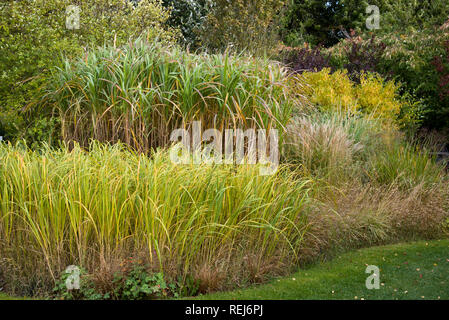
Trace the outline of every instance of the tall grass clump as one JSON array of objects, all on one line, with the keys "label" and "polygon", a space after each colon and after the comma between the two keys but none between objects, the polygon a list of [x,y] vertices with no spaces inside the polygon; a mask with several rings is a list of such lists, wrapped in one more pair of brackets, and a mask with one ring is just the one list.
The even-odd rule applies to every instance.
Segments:
[{"label": "tall grass clump", "polygon": [[358,115],[341,110],[334,112],[315,112],[294,117],[287,127],[287,133],[283,150],[283,156],[285,161],[299,165],[309,174],[316,176],[341,179],[343,175],[347,175],[352,169],[360,169],[365,162],[369,160],[376,151],[384,147],[382,136],[384,128],[381,122],[377,119]]},{"label": "tall grass clump", "polygon": [[372,115],[362,115],[340,110],[333,112],[313,112],[294,117],[288,126],[283,153],[285,161],[301,165],[305,171],[314,176],[333,178],[340,182],[342,177],[346,179],[355,179],[359,178],[364,181],[382,185],[400,185],[406,188],[412,188],[421,184],[427,187],[440,184],[444,179],[445,175],[443,166],[437,163],[436,159],[426,147],[407,140],[395,127]]},{"label": "tall grass clump", "polygon": [[1,267],[8,271],[5,280],[7,290],[29,294],[46,292],[53,284],[54,279],[69,265],[80,265],[96,278],[110,274],[128,257],[137,257],[148,264],[153,272],[163,272],[166,277],[174,279],[192,278],[199,281],[202,290],[211,290],[241,283],[260,281],[267,274],[282,273],[298,261],[303,237],[308,227],[305,205],[308,200],[308,182],[294,177],[291,171],[281,166],[275,175],[261,177],[258,165],[225,166],[203,165],[176,165],[169,160],[169,151],[152,152],[151,158],[139,153],[130,152],[121,144],[110,146],[94,143],[87,152],[75,144],[74,148],[48,149],[39,152],[0,143],[0,247]]},{"label": "tall grass clump", "polygon": [[290,93],[287,86],[286,70],[276,63],[263,59],[232,55],[228,53],[212,55],[206,53],[194,54],[183,51],[176,47],[140,39],[122,47],[106,46],[86,54],[84,58],[74,61],[66,61],[64,67],[56,70],[53,79],[53,88],[48,96],[48,100],[59,113],[61,119],[63,138],[66,142],[76,141],[86,147],[91,139],[107,142],[122,141],[138,150],[147,152],[150,148],[168,145],[171,130],[179,128],[188,128],[192,120],[202,121],[204,128],[283,128],[288,120],[291,110],[298,102]]},{"label": "tall grass clump", "polygon": [[442,183],[445,177],[444,165],[436,163],[436,156],[432,155],[428,150],[415,144],[393,141],[383,152],[376,155],[372,160],[370,174],[373,180],[385,185],[396,184],[406,189],[412,188],[418,185],[421,185],[426,188],[431,188]]},{"label": "tall grass clump", "polygon": [[385,121],[374,116],[357,114],[341,111],[331,112],[313,111],[294,118],[288,126],[283,153],[283,160],[301,168],[303,174],[313,180],[313,207],[309,214],[310,228],[305,241],[305,257],[310,258],[324,252],[325,254],[357,247],[414,239],[424,239],[443,237],[448,235],[447,223],[449,215],[447,176],[443,166],[439,164],[425,146],[419,146],[409,141],[393,126],[388,126]]}]

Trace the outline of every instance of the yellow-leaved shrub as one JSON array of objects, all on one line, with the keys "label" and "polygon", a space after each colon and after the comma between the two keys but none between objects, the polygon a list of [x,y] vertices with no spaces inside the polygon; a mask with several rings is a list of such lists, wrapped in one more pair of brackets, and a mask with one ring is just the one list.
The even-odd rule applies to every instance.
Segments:
[{"label": "yellow-leaved shrub", "polygon": [[368,73],[366,74],[362,74],[360,81],[361,83],[355,87],[356,95],[360,111],[370,114],[377,118],[396,119],[400,112],[403,102],[398,99],[398,94],[399,86],[392,81],[384,81],[380,75]]},{"label": "yellow-leaved shrub", "polygon": [[345,70],[339,70],[333,73],[330,73],[330,69],[324,69],[319,72],[306,72],[302,74],[302,76],[306,84],[303,94],[308,97],[310,101],[322,110],[329,111],[339,108],[350,111],[357,111],[357,102],[355,90],[352,81],[349,79]]},{"label": "yellow-leaved shrub", "polygon": [[399,85],[394,83],[394,81],[387,81],[377,74],[367,73],[361,75],[360,83],[353,82],[348,76],[346,70],[338,70],[332,73],[328,67],[319,72],[304,72],[299,79],[302,79],[306,85],[299,87],[303,94],[318,108],[323,111],[342,111],[368,115],[374,118],[383,119],[394,122],[399,125],[403,125],[400,118],[401,110],[409,108],[411,104],[407,100],[403,99],[399,96]]}]

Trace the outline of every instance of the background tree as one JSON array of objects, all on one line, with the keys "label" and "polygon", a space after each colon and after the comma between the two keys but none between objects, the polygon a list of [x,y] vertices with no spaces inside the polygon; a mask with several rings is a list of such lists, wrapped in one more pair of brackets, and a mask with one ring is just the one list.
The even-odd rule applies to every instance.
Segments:
[{"label": "background tree", "polygon": [[284,22],[281,34],[283,40],[290,45],[299,45],[304,42],[315,44],[323,44],[327,46],[331,46],[339,41],[351,28],[360,32],[368,31],[365,25],[368,16],[366,12],[367,5],[375,5],[379,7],[380,13],[380,29],[376,30],[376,34],[380,34],[400,30],[418,30],[432,26],[440,25],[449,18],[449,3],[445,0],[327,0],[292,0],[289,5],[287,14],[284,18]]},{"label": "background tree", "polygon": [[181,40],[182,44],[195,48],[199,45],[200,41],[197,31],[200,30],[207,16],[213,5],[213,0],[163,0],[162,2],[164,7],[170,10],[170,17],[167,21],[170,27],[176,28],[180,30],[182,34]]},{"label": "background tree", "polygon": [[272,48],[277,38],[279,17],[286,2],[285,0],[215,0],[212,9],[208,15],[206,20],[199,32],[202,46],[210,50],[222,50],[232,45],[236,50],[249,50],[254,52],[261,51]]},{"label": "background tree", "polygon": [[282,38],[288,45],[299,45],[303,42],[307,42],[316,45],[321,44],[326,46],[330,46],[336,43],[351,29],[361,28],[365,13],[365,9],[368,4],[366,0],[353,0],[349,1],[341,0],[292,0],[288,7],[287,13],[283,20],[283,27],[281,31]]}]

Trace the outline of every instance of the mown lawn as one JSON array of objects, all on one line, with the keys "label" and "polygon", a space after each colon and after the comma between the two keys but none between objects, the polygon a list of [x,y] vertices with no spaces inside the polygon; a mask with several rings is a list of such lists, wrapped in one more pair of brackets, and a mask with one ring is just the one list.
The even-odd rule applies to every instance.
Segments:
[{"label": "mown lawn", "polygon": [[[359,250],[341,255],[329,262],[322,263],[300,271],[286,278],[276,279],[268,284],[256,286],[246,289],[217,293],[196,297],[196,299],[366,299],[449,299],[449,240],[437,240],[368,248]],[[366,265],[377,265],[380,270],[380,289],[368,290],[364,284],[369,274],[365,273]]]}]

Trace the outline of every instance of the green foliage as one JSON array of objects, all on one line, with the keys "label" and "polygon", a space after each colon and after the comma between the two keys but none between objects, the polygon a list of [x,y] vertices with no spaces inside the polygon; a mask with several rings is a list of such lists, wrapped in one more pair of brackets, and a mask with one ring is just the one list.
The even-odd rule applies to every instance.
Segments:
[{"label": "green foliage", "polygon": [[173,297],[190,296],[196,294],[198,289],[198,283],[190,277],[187,277],[184,285],[175,282],[171,283],[167,283],[162,272],[155,273],[147,272],[148,266],[131,260],[127,260],[120,272],[115,273],[106,293],[101,293],[97,288],[98,286],[93,279],[93,275],[89,275],[84,268],[80,268],[80,275],[79,289],[68,289],[66,282],[71,274],[64,271],[57,280],[53,289],[53,297],[56,299],[69,300],[137,300],[160,299]]},{"label": "green foliage", "polygon": [[449,3],[445,0],[370,0],[369,5],[378,5],[381,18],[379,31],[386,34],[391,32],[395,32],[399,30],[403,32],[410,31],[413,32],[442,25],[449,18]]},{"label": "green foliage", "polygon": [[[150,0],[140,1],[138,6],[134,6],[127,0],[72,1],[68,0],[3,1],[0,5],[0,126],[1,133],[8,139],[23,137],[29,133],[26,128],[33,128],[35,116],[43,116],[51,114],[51,109],[40,110],[35,108],[35,102],[43,96],[43,90],[54,66],[60,64],[62,57],[71,58],[80,56],[87,47],[93,48],[106,42],[120,44],[127,42],[129,38],[134,38],[144,33],[152,38],[156,36],[163,39],[171,39],[174,34],[163,30],[163,26],[169,15],[161,6],[159,2]],[[74,30],[66,28],[66,9],[68,5],[78,5],[81,10],[80,15],[80,29]],[[36,136],[32,140],[37,140],[42,137]]]},{"label": "green foliage", "polygon": [[[386,44],[386,49],[379,62],[376,72],[386,77],[393,78],[401,85],[400,92],[404,99],[414,102],[404,108],[410,111],[413,116],[418,122],[410,125],[415,128],[419,125],[430,128],[442,129],[449,126],[449,111],[446,99],[441,98],[439,85],[440,79],[437,69],[434,64],[435,57],[444,57],[445,53],[444,43],[449,39],[449,28],[429,28],[417,31],[403,32],[398,31],[376,37],[375,42],[378,44],[382,42]],[[348,63],[347,51],[351,44],[352,40],[342,42],[327,51],[332,57],[332,65],[340,67]],[[359,39],[365,45],[371,42],[371,38]]]},{"label": "green foliage", "polygon": [[378,40],[387,43],[387,49],[379,71],[380,73],[392,75],[403,84],[404,91],[409,95],[416,97],[421,100],[424,106],[423,122],[422,125],[431,128],[444,128],[449,126],[449,110],[446,101],[439,96],[439,76],[436,68],[432,63],[435,57],[441,57],[445,54],[444,41],[449,40],[449,33],[447,29],[445,30],[433,28],[404,34],[399,32],[384,37]]},{"label": "green foliage", "polygon": [[117,273],[114,278],[112,284],[114,288],[114,299],[135,300],[151,299],[168,297],[170,295],[178,298],[178,294],[176,291],[176,285],[172,284],[167,284],[162,273],[151,274],[147,272],[145,266],[137,264],[134,264],[131,269],[126,274],[122,273]]},{"label": "green foliage", "polygon": [[281,33],[282,38],[287,45],[296,46],[306,42],[316,45],[321,44],[327,46],[335,44],[344,36],[342,32],[351,29],[361,28],[364,23],[365,9],[369,1],[361,0],[334,0],[330,1],[326,0],[295,0],[289,5]]},{"label": "green foliage", "polygon": [[289,45],[296,46],[306,41],[315,45],[320,44],[331,46],[338,43],[339,39],[347,37],[351,29],[366,33],[366,19],[370,16],[366,12],[367,5],[375,5],[379,7],[380,13],[380,28],[375,31],[378,35],[383,34],[388,35],[399,30],[403,32],[420,30],[441,25],[449,17],[449,6],[446,0],[373,0],[369,1],[361,0],[294,0],[289,7],[281,34],[284,41]]},{"label": "green foliage", "polygon": [[63,272],[58,280],[57,280],[53,289],[53,292],[56,299],[69,300],[99,300],[108,299],[111,295],[108,293],[103,295],[95,290],[95,285],[87,273],[85,269],[80,268],[80,278],[79,289],[68,289],[66,283],[67,280],[70,275],[70,273]]},{"label": "green foliage", "polygon": [[194,1],[190,0],[163,0],[162,2],[165,7],[170,10],[170,18],[166,21],[171,27],[179,29],[182,33],[181,44],[194,48],[200,46],[201,40],[198,35],[209,12],[213,6],[213,0],[198,0]]}]

